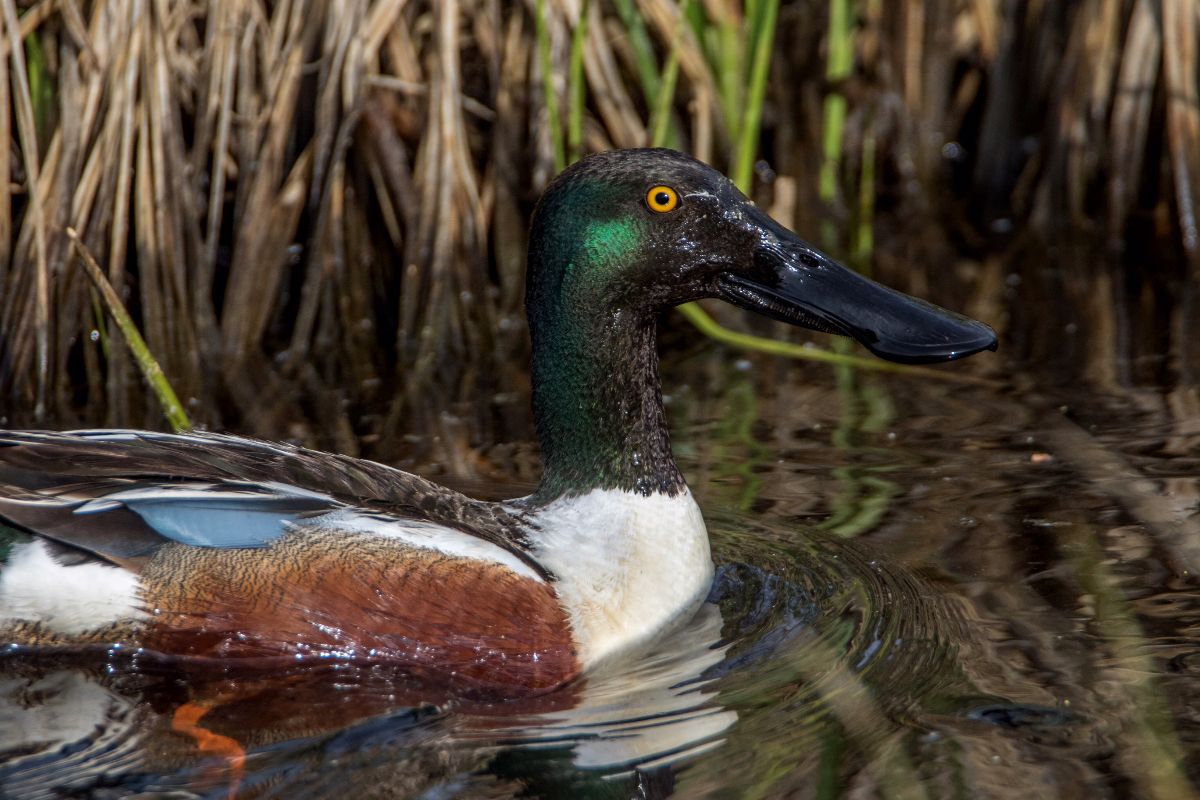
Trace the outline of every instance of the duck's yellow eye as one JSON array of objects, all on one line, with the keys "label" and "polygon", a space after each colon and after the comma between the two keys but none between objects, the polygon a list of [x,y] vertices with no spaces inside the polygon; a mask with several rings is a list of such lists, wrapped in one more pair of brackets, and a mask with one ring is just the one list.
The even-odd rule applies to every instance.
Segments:
[{"label": "duck's yellow eye", "polygon": [[650,209],[656,212],[663,213],[669,212],[673,210],[677,207],[679,200],[678,195],[675,190],[667,186],[661,185],[657,185],[648,190],[646,197],[646,202]]}]

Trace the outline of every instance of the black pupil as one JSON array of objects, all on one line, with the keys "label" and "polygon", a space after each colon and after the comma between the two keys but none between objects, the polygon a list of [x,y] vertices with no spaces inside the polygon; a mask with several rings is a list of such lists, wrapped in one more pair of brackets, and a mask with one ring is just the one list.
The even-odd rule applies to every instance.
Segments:
[{"label": "black pupil", "polygon": [[660,191],[655,194],[655,203],[660,206],[667,206],[670,202],[670,194],[666,191]]}]

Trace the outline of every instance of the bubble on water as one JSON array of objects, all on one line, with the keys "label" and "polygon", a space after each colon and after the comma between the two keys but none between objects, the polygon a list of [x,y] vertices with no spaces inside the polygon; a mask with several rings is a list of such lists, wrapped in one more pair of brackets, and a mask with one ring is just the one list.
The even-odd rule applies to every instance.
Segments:
[{"label": "bubble on water", "polygon": [[965,151],[961,144],[955,141],[951,141],[944,144],[941,150],[942,156],[948,160],[958,160],[964,157]]}]

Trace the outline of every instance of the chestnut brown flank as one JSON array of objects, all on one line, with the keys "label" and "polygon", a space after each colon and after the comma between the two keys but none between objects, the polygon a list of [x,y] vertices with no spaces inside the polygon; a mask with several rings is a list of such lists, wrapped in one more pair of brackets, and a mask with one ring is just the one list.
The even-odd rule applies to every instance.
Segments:
[{"label": "chestnut brown flank", "polygon": [[393,540],[332,532],[291,533],[265,549],[211,549],[172,544],[161,549],[142,572],[144,598],[152,616],[142,641],[159,652],[220,659],[340,653],[396,665],[422,680],[470,693],[508,695],[544,692],[566,683],[580,673],[568,622],[551,585],[517,575],[498,564],[445,556],[433,551],[411,548]]}]

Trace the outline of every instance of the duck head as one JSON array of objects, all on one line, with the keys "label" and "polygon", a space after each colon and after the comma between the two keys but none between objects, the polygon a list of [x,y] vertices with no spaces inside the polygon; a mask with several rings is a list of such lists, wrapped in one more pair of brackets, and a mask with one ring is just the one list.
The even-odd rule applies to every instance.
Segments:
[{"label": "duck head", "polygon": [[591,156],[567,168],[548,188],[534,212],[530,236],[526,302],[533,348],[533,401],[545,469],[540,497],[549,497],[596,488],[621,488],[642,493],[675,491],[684,485],[671,457],[660,396],[655,348],[655,320],[658,312],[688,301],[715,297],[792,325],[850,336],[882,358],[913,364],[953,360],[997,345],[995,334],[988,326],[882,286],[837,263],[770,218],[716,170],[688,156],[664,148],[610,151]]},{"label": "duck head", "polygon": [[775,221],[745,197],[724,175],[687,155],[661,148],[602,152],[570,166],[548,189],[534,214],[528,295],[531,315],[571,299],[614,312],[660,311],[689,301],[714,297],[795,326],[852,337],[882,359],[910,363],[929,363],[957,359],[996,346],[996,334],[984,324],[878,284],[833,260]]}]

